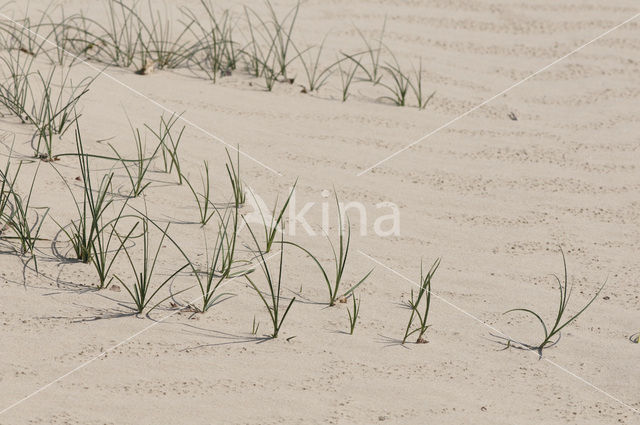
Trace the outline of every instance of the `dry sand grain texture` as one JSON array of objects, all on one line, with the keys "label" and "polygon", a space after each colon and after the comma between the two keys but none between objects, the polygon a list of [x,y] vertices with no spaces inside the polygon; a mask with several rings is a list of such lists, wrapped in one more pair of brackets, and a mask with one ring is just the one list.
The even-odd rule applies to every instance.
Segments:
[{"label": "dry sand grain texture", "polygon": [[[346,104],[339,101],[339,81],[334,79],[317,95],[301,94],[299,86],[278,84],[271,94],[261,90],[258,82],[239,74],[212,84],[185,71],[157,71],[147,76],[111,67],[107,73],[235,146],[280,172],[280,177],[244,157],[243,172],[247,183],[270,203],[299,177],[297,203],[317,202],[306,217],[315,225],[321,221],[321,191],[335,187],[342,200],[363,202],[374,217],[376,202],[395,202],[401,209],[400,236],[354,235],[349,282],[376,265],[359,250],[408,278],[418,280],[420,257],[429,262],[441,255],[442,263],[433,284],[434,292],[470,315],[437,298],[433,300],[429,344],[398,346],[409,312],[401,306],[413,285],[379,264],[361,291],[361,319],[354,335],[349,337],[346,304],[324,308],[326,289],[314,264],[290,248],[285,257],[286,296],[304,287],[277,340],[257,343],[250,333],[254,315],[266,331],[267,317],[256,295],[241,280],[224,288],[235,295],[203,315],[175,312],[164,306],[145,318],[128,317],[126,292],[88,290],[95,282],[94,271],[84,264],[64,263],[53,257],[48,243],[41,243],[41,274],[36,274],[15,255],[0,254],[0,410],[14,403],[168,315],[173,315],[0,415],[0,424],[358,424],[387,423],[410,424],[640,423],[640,349],[627,338],[640,329],[640,226],[640,20],[631,22],[362,176],[357,173],[639,12],[640,4],[630,0],[439,1],[312,0],[302,3],[296,34],[301,43],[318,43],[328,30],[327,53],[361,45],[353,24],[374,38],[387,15],[386,42],[402,62],[423,60],[427,89],[438,92],[425,111],[395,107],[376,100],[378,92],[358,83]],[[161,109],[102,75],[82,102],[81,124],[88,151],[108,153],[107,147],[94,141],[109,138],[125,153],[134,153],[127,116],[135,126],[157,122]],[[560,344],[544,353],[546,358],[578,376],[581,380],[529,352],[513,349],[502,351],[483,322],[518,338],[536,343],[541,329],[524,317],[500,315],[509,307],[534,307],[550,318],[558,292],[548,274],[563,271],[558,245],[566,249],[576,308],[608,277],[602,297],[564,334]],[[145,197],[151,215],[160,220],[196,220],[190,191],[170,183],[173,178],[156,173]],[[214,186],[226,191],[223,145],[193,127],[186,128],[182,154],[186,173],[196,178],[203,158],[211,162]],[[47,164],[42,164],[34,202],[52,207],[51,215],[64,222],[75,213],[66,188]],[[174,224],[174,235],[190,253],[202,253],[202,232],[198,225]],[[29,155],[29,129],[4,118],[0,124],[6,141],[16,134],[16,150]],[[297,240],[329,261],[325,239],[300,235]],[[70,182],[78,173],[76,160],[67,156],[55,164]],[[160,259],[162,274],[179,265],[180,256],[169,247]],[[71,133],[59,143],[59,151],[74,151]],[[67,13],[79,10],[84,1],[64,1]],[[78,75],[92,75],[92,70],[80,64],[73,68]],[[192,284],[187,275],[175,281],[174,289]],[[288,10],[292,2],[276,0],[276,10]],[[86,12],[100,13],[102,5],[95,0]],[[43,232],[54,235],[57,227],[49,221]],[[198,297],[195,291],[179,295],[180,301]],[[129,272],[123,257],[115,271]],[[239,4],[220,4],[240,13]],[[40,1],[32,3],[32,12],[48,2]],[[127,183],[120,169],[116,182]]]}]

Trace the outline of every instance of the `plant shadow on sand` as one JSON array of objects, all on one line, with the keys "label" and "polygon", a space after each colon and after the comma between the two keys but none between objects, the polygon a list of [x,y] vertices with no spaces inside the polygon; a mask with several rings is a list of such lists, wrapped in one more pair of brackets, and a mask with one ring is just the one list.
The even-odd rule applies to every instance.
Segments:
[{"label": "plant shadow on sand", "polygon": [[545,347],[536,346],[524,343],[503,335],[497,335],[493,333],[489,333],[494,339],[486,338],[490,341],[502,346],[502,348],[497,351],[504,351],[513,348],[519,350],[527,351],[531,351],[537,353],[540,359],[542,358],[542,351],[554,347],[558,344],[562,336],[559,332],[556,341],[550,341]]},{"label": "plant shadow on sand", "polygon": [[385,346],[383,348],[391,347],[395,346],[399,346],[405,349],[412,349],[407,345],[411,345],[409,344],[403,343],[403,342],[402,338],[398,338],[392,337],[386,335],[378,334],[378,337],[375,341],[380,344],[382,344]]}]

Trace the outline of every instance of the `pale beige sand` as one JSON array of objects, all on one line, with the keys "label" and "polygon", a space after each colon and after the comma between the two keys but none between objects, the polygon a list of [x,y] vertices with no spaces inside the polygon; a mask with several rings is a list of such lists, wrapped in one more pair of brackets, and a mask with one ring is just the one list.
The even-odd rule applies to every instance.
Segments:
[{"label": "pale beige sand", "polygon": [[[354,336],[348,336],[346,306],[324,308],[326,290],[312,262],[290,248],[285,257],[287,296],[302,285],[306,302],[295,303],[278,340],[257,344],[249,333],[254,314],[266,332],[267,316],[256,295],[242,282],[231,282],[225,289],[237,295],[203,315],[177,314],[138,335],[154,321],[121,316],[128,301],[125,292],[85,290],[95,283],[94,270],[84,264],[61,264],[43,242],[40,276],[25,268],[15,255],[0,254],[1,311],[0,410],[10,405],[131,336],[131,340],[1,415],[1,424],[157,424],[388,423],[409,424],[640,423],[640,390],[639,347],[627,339],[640,329],[639,303],[640,147],[640,23],[633,21],[360,178],[357,173],[640,11],[636,1],[349,1],[313,1],[302,4],[297,36],[302,42],[317,43],[328,30],[327,53],[361,45],[352,23],[373,38],[388,15],[387,42],[404,63],[422,56],[428,89],[438,91],[426,112],[376,103],[377,92],[356,84],[354,97],[344,104],[338,100],[339,82],[334,79],[318,96],[301,94],[297,86],[278,85],[273,94],[262,91],[241,74],[212,84],[183,72],[157,72],[143,78],[120,68],[106,72],[234,145],[282,173],[282,178],[243,158],[245,180],[270,203],[299,177],[297,202],[323,202],[321,191],[335,186],[342,199],[363,202],[375,218],[375,203],[391,200],[401,207],[401,236],[388,238],[354,236],[349,282],[374,266],[358,249],[413,280],[419,277],[419,262],[444,258],[434,281],[434,292],[470,315],[434,299],[427,345],[398,346],[409,312],[400,305],[413,286],[380,265],[362,289],[362,316]],[[564,247],[575,288],[572,306],[579,307],[608,276],[602,296],[544,357],[581,378],[521,350],[500,351],[488,328],[468,315],[531,343],[539,340],[540,328],[517,315],[507,319],[500,314],[512,307],[533,307],[551,318],[558,295],[549,274],[563,271],[558,246]],[[105,77],[99,77],[82,103],[82,128],[88,151],[108,153],[96,140],[110,138],[124,152],[133,153],[127,115],[136,126],[157,122],[161,110]],[[211,162],[217,199],[227,196],[223,145],[191,127],[187,128],[181,156],[190,176],[196,177],[203,158]],[[145,197],[153,217],[191,221],[197,217],[188,188],[165,184],[175,179],[158,172]],[[47,164],[42,164],[34,203],[52,206],[51,215],[64,222],[74,216],[68,190]],[[171,231],[194,256],[204,250],[199,226],[176,224]],[[2,120],[5,142],[15,132],[17,152],[31,154],[27,141],[32,129]],[[76,160],[69,156],[55,164],[71,183],[78,174]],[[329,261],[328,248],[324,239],[304,237],[297,239]],[[167,248],[160,266],[164,274],[181,263],[178,254]],[[70,132],[59,145],[59,151],[74,151]],[[309,222],[321,223],[318,205],[308,214]],[[174,290],[193,284],[187,276],[179,277]],[[65,1],[67,13],[78,9],[83,1]],[[161,308],[150,315],[157,321],[172,312]],[[74,73],[91,76],[92,70],[77,64]],[[185,301],[198,296],[193,290],[177,297]],[[129,272],[123,256],[115,271]],[[50,221],[43,231],[51,236],[57,229]],[[593,388],[590,384],[626,403],[629,408]],[[286,10],[292,2],[276,1],[279,10]],[[117,182],[127,183],[121,170]]]}]

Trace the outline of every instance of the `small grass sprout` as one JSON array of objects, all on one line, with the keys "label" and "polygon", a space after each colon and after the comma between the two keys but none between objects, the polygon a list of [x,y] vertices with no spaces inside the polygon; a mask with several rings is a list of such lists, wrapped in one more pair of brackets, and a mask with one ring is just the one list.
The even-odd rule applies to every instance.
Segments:
[{"label": "small grass sprout", "polygon": [[13,150],[12,148],[9,154],[7,160],[4,170],[0,170],[0,237],[8,228],[8,222],[12,215],[12,207],[10,203],[12,192],[12,188],[13,184],[16,180],[20,170],[21,164],[20,165],[12,178],[10,175],[11,165],[11,159]]},{"label": "small grass sprout", "polygon": [[[382,77],[380,61],[380,56],[383,49],[383,40],[386,27],[386,15],[385,17],[378,41],[377,47],[374,47],[358,28],[355,28],[366,47],[364,51],[355,55],[344,55],[348,58],[361,70],[365,73],[366,77],[364,81],[372,82],[375,86],[379,83]],[[369,64],[366,64],[359,58],[362,54],[367,55],[369,60]]]},{"label": "small grass sprout", "polygon": [[566,309],[569,302],[573,287],[569,285],[567,268],[565,255],[562,249],[560,249],[562,255],[564,271],[562,282],[556,274],[552,275],[558,284],[559,296],[559,301],[556,316],[553,323],[548,326],[539,314],[530,309],[522,308],[517,308],[506,311],[504,314],[515,312],[522,312],[533,316],[542,326],[544,333],[544,338],[538,345],[528,345],[520,344],[527,348],[536,350],[541,357],[543,348],[548,346],[555,345],[559,339],[553,340],[556,335],[560,336],[560,331],[570,324],[585,312],[588,307],[597,299],[602,289],[604,288],[606,281],[602,284],[595,294],[585,306],[574,315],[565,318]]},{"label": "small grass sprout", "polygon": [[175,168],[178,179],[178,184],[182,184],[182,180],[183,176],[181,170],[178,152],[179,146],[186,127],[184,125],[175,136],[172,131],[173,127],[182,115],[173,114],[167,119],[161,116],[158,131],[152,129],[149,125],[145,124],[145,126],[153,135],[158,141],[161,147],[161,154],[165,173],[171,173]]},{"label": "small grass sprout", "polygon": [[[115,276],[109,277],[111,269],[119,255],[125,247],[128,240],[134,237],[133,234],[140,222],[136,222],[124,236],[120,236],[117,229],[119,221],[124,217],[123,211],[128,202],[124,201],[115,218],[104,224],[100,221],[101,230],[92,242],[92,249],[93,253],[91,261],[98,275],[98,289],[102,289],[108,287]],[[116,244],[114,249],[111,245],[113,241]]]},{"label": "small grass sprout", "polygon": [[241,178],[240,169],[240,151],[239,147],[235,149],[237,153],[236,162],[235,166],[229,152],[225,147],[226,154],[229,161],[226,165],[227,171],[232,188],[234,200],[236,208],[237,208],[244,204],[246,200],[246,195],[244,186],[243,182]]},{"label": "small grass sprout", "polygon": [[360,298],[356,299],[355,293],[351,296],[352,300],[352,305],[351,310],[347,309],[349,321],[350,331],[350,335],[353,335],[359,315],[360,309]]},{"label": "small grass sprout", "polygon": [[260,323],[256,321],[255,314],[254,316],[252,326],[251,335],[257,335],[257,333],[259,329]]},{"label": "small grass sprout", "polygon": [[[131,185],[130,197],[137,198],[152,182],[145,182],[144,179],[153,159],[156,157],[157,153],[163,145],[160,142],[149,157],[145,157],[145,148],[142,141],[142,137],[140,131],[136,127],[133,131],[137,154],[137,158],[130,160],[124,159],[112,144],[108,144],[121,163],[126,172]],[[133,166],[128,165],[133,162]]]},{"label": "small grass sprout", "polygon": [[269,253],[273,245],[278,228],[280,225],[289,203],[294,193],[297,183],[297,179],[293,185],[290,192],[283,205],[278,212],[278,197],[276,200],[270,215],[270,221],[268,224],[255,196],[252,190],[250,192],[255,201],[262,219],[265,238],[265,253]]},{"label": "small grass sprout", "polygon": [[422,76],[422,59],[420,59],[419,66],[418,70],[414,69],[414,73],[415,81],[410,81],[410,86],[416,98],[417,104],[418,109],[425,109],[426,106],[431,100],[435,95],[435,91],[429,95],[425,97],[425,94],[423,93]]},{"label": "small grass sprout", "polygon": [[194,197],[200,215],[199,221],[202,226],[205,226],[217,212],[212,200],[210,184],[208,161],[204,161],[204,175],[201,171],[201,177],[203,189],[202,193],[198,193],[188,179],[183,176],[184,180],[187,184]]},{"label": "small grass sprout", "polygon": [[[348,99],[349,95],[349,91],[354,78],[358,69],[357,65],[344,66],[343,64],[344,60],[339,60],[338,58],[337,63],[339,69],[339,73],[341,81],[342,95],[342,101],[344,102]],[[345,59],[352,58],[345,54]]]},{"label": "small grass sprout", "polygon": [[[431,294],[431,281],[440,263],[440,259],[437,259],[431,267],[429,271],[424,276],[423,266],[421,262],[421,275],[419,288],[416,296],[412,288],[409,302],[408,302],[411,312],[402,342],[404,345],[410,336],[417,333],[416,343],[424,343],[428,342],[423,337],[427,330],[430,326],[427,322],[430,310]],[[416,327],[413,327],[415,318],[419,319]],[[421,302],[422,304],[422,312],[421,309]]]}]

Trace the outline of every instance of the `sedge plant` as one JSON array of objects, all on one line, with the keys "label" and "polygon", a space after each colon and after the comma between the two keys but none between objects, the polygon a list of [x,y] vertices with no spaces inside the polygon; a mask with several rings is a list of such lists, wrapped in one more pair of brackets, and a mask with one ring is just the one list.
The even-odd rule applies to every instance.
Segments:
[{"label": "sedge plant", "polygon": [[176,133],[172,131],[173,127],[181,117],[181,115],[172,114],[167,120],[164,116],[160,116],[160,123],[157,131],[145,123],[145,126],[153,135],[157,139],[159,144],[165,173],[171,173],[175,169],[178,179],[178,184],[182,184],[182,180],[183,176],[181,170],[178,151],[182,137],[187,126],[184,126]]},{"label": "sedge plant", "polygon": [[[566,260],[563,250],[560,249],[563,261],[564,273],[562,281],[555,273],[553,276],[557,283],[559,292],[559,300],[556,314],[553,322],[548,324],[542,319],[541,315],[528,308],[517,308],[506,311],[504,314],[508,314],[514,312],[520,312],[528,314],[532,316],[541,324],[544,334],[542,341],[535,345],[523,345],[527,348],[535,350],[541,355],[544,348],[556,344],[559,338],[561,330],[573,322],[584,313],[587,309],[598,297],[605,285],[606,281],[602,284],[595,294],[586,305],[576,313],[567,317],[566,311],[572,292],[573,286],[568,284],[568,276]],[[553,339],[558,335],[558,339]]]},{"label": "sedge plant", "polygon": [[[378,39],[377,47],[373,45],[357,27],[356,30],[365,45],[364,51],[358,54],[345,56],[352,61],[357,68],[363,71],[366,77],[362,81],[367,81],[377,85],[380,81],[382,77],[382,68],[380,64],[380,58],[383,48],[383,40],[386,27],[386,16]],[[368,63],[359,57],[363,55],[368,58]]]},{"label": "sedge plant", "polygon": [[418,70],[414,69],[414,73],[415,81],[409,81],[409,84],[416,98],[418,110],[419,109],[423,110],[435,95],[435,91],[428,95],[425,94],[423,90],[422,75],[422,61],[420,58],[419,66]]},{"label": "sedge plant", "polygon": [[[158,284],[154,286],[154,273],[158,258],[169,228],[169,223],[161,232],[161,236],[156,249],[153,253],[150,244],[150,237],[149,220],[145,215],[139,219],[142,224],[142,232],[141,236],[143,245],[142,264],[136,265],[131,252],[132,248],[127,246],[125,237],[116,234],[127,258],[134,276],[132,283],[128,285],[120,276],[114,274],[114,278],[120,282],[130,296],[134,304],[136,313],[141,314],[161,289],[179,273],[189,265],[185,264],[172,273]],[[150,309],[149,312],[159,305],[163,300],[161,300]]]},{"label": "sedge plant", "polygon": [[[19,194],[15,185],[15,179],[19,173],[22,163],[22,161],[14,174],[14,178],[7,184],[8,195],[13,208],[13,212],[7,219],[6,226],[13,231],[15,237],[8,236],[4,239],[13,239],[18,241],[20,245],[20,251],[23,255],[30,254],[31,258],[34,262],[35,269],[38,270],[37,260],[35,254],[35,248],[37,241],[41,240],[40,235],[41,229],[49,211],[49,207],[34,207],[31,205],[33,190],[36,185],[36,180],[39,168],[39,163],[36,169],[26,198]],[[31,215],[35,215],[35,219],[31,219]],[[42,209],[42,213],[37,212]]]},{"label": "sedge plant", "polygon": [[353,335],[357,322],[359,316],[360,308],[360,298],[356,299],[355,293],[351,296],[352,300],[352,305],[351,310],[347,309],[348,314],[350,331],[350,335]]},{"label": "sedge plant", "polygon": [[211,199],[212,199],[210,183],[208,162],[204,160],[204,175],[201,171],[202,189],[203,187],[202,193],[198,193],[190,181],[184,175],[182,178],[187,184],[195,199],[199,214],[199,221],[202,226],[206,226],[216,213],[216,208]]},{"label": "sedge plant", "polygon": [[66,180],[63,178],[72,196],[78,215],[78,219],[71,222],[68,229],[60,225],[60,227],[70,241],[77,259],[84,263],[88,263],[92,258],[92,250],[96,243],[95,239],[100,237],[100,233],[104,230],[102,217],[107,208],[111,205],[113,199],[108,196],[111,190],[113,173],[106,174],[95,188],[92,179],[89,156],[85,154],[80,129],[76,122],[75,136],[77,155],[79,161],[82,186],[82,201],[78,202]]},{"label": "sedge plant", "polygon": [[[430,326],[427,322],[429,316],[431,299],[431,281],[440,263],[440,259],[437,259],[425,276],[421,262],[421,274],[419,288],[416,295],[411,289],[410,299],[408,303],[411,311],[410,317],[401,344],[405,344],[408,338],[412,335],[417,334],[416,343],[425,343],[424,335]],[[417,317],[418,324],[414,327],[414,321]]]},{"label": "sedge plant", "polygon": [[307,85],[303,87],[305,92],[310,92],[317,91],[326,84],[328,79],[334,71],[336,65],[344,59],[339,59],[335,62],[323,67],[320,66],[320,60],[326,39],[326,36],[317,48],[315,56],[308,48],[308,58],[305,58],[304,52],[299,50],[293,43],[294,48],[298,54],[301,63],[304,70],[307,81]]},{"label": "sedge plant", "polygon": [[264,252],[268,253],[271,251],[278,229],[281,223],[290,201],[294,193],[297,183],[297,179],[293,185],[289,194],[282,207],[278,210],[278,199],[277,197],[273,208],[271,212],[268,224],[263,212],[252,190],[250,192],[255,201],[262,219],[265,238],[265,247]]},{"label": "sedge plant", "polygon": [[258,295],[268,312],[272,326],[271,338],[277,338],[279,334],[284,321],[292,306],[296,299],[294,296],[287,305],[281,294],[282,286],[282,278],[284,251],[284,240],[281,238],[281,247],[279,255],[279,264],[277,273],[271,269],[254,233],[248,223],[245,222],[255,244],[258,254],[260,267],[267,283],[268,292],[264,293],[257,285],[250,275],[246,273],[245,278]]},{"label": "sedge plant", "polygon": [[315,255],[299,244],[289,241],[283,242],[292,245],[300,249],[304,252],[313,260],[320,270],[327,287],[329,295],[328,300],[329,306],[334,306],[338,300],[348,297],[356,289],[368,278],[373,271],[372,269],[362,277],[359,281],[344,292],[340,292],[340,287],[343,279],[348,257],[351,237],[350,221],[347,215],[347,221],[346,232],[343,228],[342,214],[339,201],[335,193],[335,198],[338,211],[339,231],[339,242],[337,251],[331,239],[326,235],[332,250],[335,269],[335,277],[329,278],[330,271],[326,269]]},{"label": "sedge plant", "polygon": [[381,99],[389,100],[398,106],[406,106],[408,93],[411,86],[410,79],[410,75],[403,71],[396,57],[391,53],[394,63],[388,62],[382,67],[391,78],[392,82],[388,84],[382,81],[379,82],[380,85],[388,90],[389,94],[381,97]]},{"label": "sedge plant", "polygon": [[[113,145],[109,144],[110,147],[121,163],[127,174],[131,187],[130,196],[134,198],[138,197],[152,182],[145,182],[145,177],[153,159],[155,158],[158,152],[163,145],[162,143],[158,143],[158,144],[150,156],[145,156],[145,148],[142,141],[142,137],[140,131],[136,127],[133,132],[137,155],[136,159],[128,160],[123,158]],[[132,167],[128,164],[133,162]]]}]

